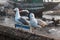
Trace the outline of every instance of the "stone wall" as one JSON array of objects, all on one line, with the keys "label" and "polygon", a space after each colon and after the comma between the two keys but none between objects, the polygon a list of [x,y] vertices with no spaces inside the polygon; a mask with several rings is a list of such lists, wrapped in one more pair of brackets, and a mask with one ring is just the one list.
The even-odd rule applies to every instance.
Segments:
[{"label": "stone wall", "polygon": [[0,25],[0,39],[3,40],[55,40],[53,38],[49,38],[41,35],[34,34],[21,30],[19,30],[15,28],[8,27]]}]

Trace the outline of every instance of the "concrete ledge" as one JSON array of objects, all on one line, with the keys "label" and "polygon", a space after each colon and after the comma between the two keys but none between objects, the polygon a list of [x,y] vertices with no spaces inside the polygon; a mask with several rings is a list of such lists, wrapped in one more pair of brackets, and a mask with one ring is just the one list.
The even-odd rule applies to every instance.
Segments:
[{"label": "concrete ledge", "polygon": [[[55,40],[53,38],[49,38],[50,37],[42,36],[42,35],[36,35],[37,34],[30,33],[22,30],[18,30],[19,29],[11,28],[11,27],[2,26],[2,25],[0,25],[0,35],[3,35],[3,37],[1,38],[0,39],[2,39],[6,37],[7,37],[5,40],[7,40],[9,36],[9,39],[13,39],[13,40]],[[1,37],[1,36],[0,37]]]}]

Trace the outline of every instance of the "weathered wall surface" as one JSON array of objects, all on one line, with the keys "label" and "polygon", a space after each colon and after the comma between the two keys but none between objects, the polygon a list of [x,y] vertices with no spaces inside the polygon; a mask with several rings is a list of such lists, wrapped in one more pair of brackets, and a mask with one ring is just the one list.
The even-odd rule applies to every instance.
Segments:
[{"label": "weathered wall surface", "polygon": [[3,40],[54,40],[51,38],[45,37],[41,35],[41,36],[34,34],[30,33],[20,30],[13,28],[2,26],[0,24],[0,39]]}]

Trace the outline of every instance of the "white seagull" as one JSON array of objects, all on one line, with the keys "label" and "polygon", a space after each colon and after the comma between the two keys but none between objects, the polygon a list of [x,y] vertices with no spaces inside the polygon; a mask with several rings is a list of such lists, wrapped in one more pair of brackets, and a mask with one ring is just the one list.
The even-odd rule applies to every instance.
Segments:
[{"label": "white seagull", "polygon": [[29,25],[29,24],[28,20],[20,16],[19,10],[20,9],[16,8],[13,10],[16,11],[15,17],[15,21],[18,23],[25,25]]},{"label": "white seagull", "polygon": [[36,27],[40,27],[41,28],[46,25],[47,25],[47,23],[40,19],[36,19],[34,15],[34,13],[30,13],[30,22],[31,26]]},{"label": "white seagull", "polygon": [[38,23],[37,19],[35,19],[35,17],[33,13],[30,13],[30,23],[32,27],[40,27],[41,28],[40,24],[39,26]]}]

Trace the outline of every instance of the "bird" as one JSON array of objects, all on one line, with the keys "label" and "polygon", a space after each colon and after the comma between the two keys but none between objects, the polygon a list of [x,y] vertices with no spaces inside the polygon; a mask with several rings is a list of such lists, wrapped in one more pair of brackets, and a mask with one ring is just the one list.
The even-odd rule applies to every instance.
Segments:
[{"label": "bird", "polygon": [[30,23],[32,27],[39,27],[42,28],[40,27],[42,26],[38,25],[38,22],[33,13],[30,13]]},{"label": "bird", "polygon": [[31,26],[36,27],[40,27],[41,28],[45,26],[46,24],[47,26],[47,23],[40,19],[36,19],[34,13],[30,13],[30,22]]},{"label": "bird", "polygon": [[[20,16],[25,19],[29,19],[29,17],[27,17],[29,13],[29,11],[27,10],[22,10],[18,11],[21,13],[21,11],[23,16]],[[25,12],[25,13],[24,14],[24,12]]]},{"label": "bird", "polygon": [[20,16],[19,10],[20,9],[16,8],[13,10],[16,11],[15,17],[15,21],[20,24],[26,25],[30,25],[29,24],[28,20]]}]

